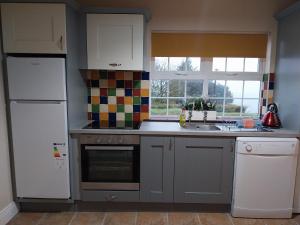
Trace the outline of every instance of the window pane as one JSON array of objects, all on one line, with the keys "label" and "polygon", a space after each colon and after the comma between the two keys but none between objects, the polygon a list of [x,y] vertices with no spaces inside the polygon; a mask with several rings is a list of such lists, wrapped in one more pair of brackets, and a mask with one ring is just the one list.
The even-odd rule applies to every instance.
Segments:
[{"label": "window pane", "polygon": [[241,106],[241,100],[239,99],[226,99],[225,104],[225,111],[224,115],[227,116],[240,116]]},{"label": "window pane", "polygon": [[244,86],[244,98],[259,98],[260,94],[260,81],[245,81]]},{"label": "window pane", "polygon": [[200,65],[201,59],[198,57],[188,57],[186,63],[188,72],[189,71],[200,71]]},{"label": "window pane", "polygon": [[186,88],[187,88],[186,92],[186,96],[189,97],[201,97],[203,92],[203,80],[186,80],[187,84]]},{"label": "window pane", "polygon": [[224,97],[225,83],[225,81],[223,80],[209,80],[208,85],[208,96],[211,97]]},{"label": "window pane", "polygon": [[151,101],[151,115],[167,115],[167,99],[158,99],[152,98]]},{"label": "window pane", "polygon": [[256,117],[258,116],[259,106],[259,101],[258,99],[254,100],[256,99],[244,99],[243,102],[243,116],[247,116]]},{"label": "window pane", "polygon": [[179,115],[181,111],[181,109],[184,104],[184,99],[169,99],[169,104],[168,115]]},{"label": "window pane", "polygon": [[223,104],[224,100],[222,99],[213,99],[212,102],[216,102],[216,106],[217,116],[222,116],[223,114]]},{"label": "window pane", "polygon": [[151,96],[154,97],[167,97],[167,91],[168,81],[166,80],[152,80],[151,83]]},{"label": "window pane", "polygon": [[241,72],[243,71],[244,63],[244,58],[227,58],[227,64],[226,71],[231,72]]},{"label": "window pane", "polygon": [[226,58],[214,57],[213,60],[213,66],[212,70],[216,72],[221,71],[225,71]]},{"label": "window pane", "polygon": [[184,57],[170,57],[170,71],[183,71],[187,70],[185,69],[186,63],[186,58]]},{"label": "window pane", "polygon": [[258,58],[245,58],[245,67],[244,71],[247,72],[258,72]]},{"label": "window pane", "polygon": [[158,71],[168,71],[168,57],[155,57],[155,70]]},{"label": "window pane", "polygon": [[185,81],[183,80],[170,80],[169,83],[169,96],[172,97],[184,97],[185,87]]},{"label": "window pane", "polygon": [[242,97],[243,85],[243,81],[234,81],[230,80],[232,81],[227,81],[226,86],[227,86],[226,89],[226,98],[240,98]]}]

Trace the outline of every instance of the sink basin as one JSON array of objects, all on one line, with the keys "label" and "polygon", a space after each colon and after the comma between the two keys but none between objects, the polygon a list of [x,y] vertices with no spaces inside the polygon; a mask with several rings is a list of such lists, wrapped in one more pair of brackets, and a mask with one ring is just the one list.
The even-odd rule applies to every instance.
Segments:
[{"label": "sink basin", "polygon": [[216,131],[221,130],[220,128],[212,124],[208,124],[194,123],[189,123],[187,122],[185,127],[182,128],[185,129],[191,130],[208,131]]}]

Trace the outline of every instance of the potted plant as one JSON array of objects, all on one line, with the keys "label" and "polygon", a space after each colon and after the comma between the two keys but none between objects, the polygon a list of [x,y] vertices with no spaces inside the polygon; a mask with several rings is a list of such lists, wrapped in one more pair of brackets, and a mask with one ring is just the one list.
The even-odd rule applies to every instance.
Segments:
[{"label": "potted plant", "polygon": [[214,102],[209,99],[199,98],[200,99],[196,99],[192,102],[186,102],[184,106],[184,107],[186,110],[186,115],[188,119],[189,117],[189,112],[193,113],[192,114],[191,120],[203,120],[204,114],[204,113],[202,112],[207,111],[207,120],[216,120],[216,109],[215,111],[216,106],[216,102]]}]

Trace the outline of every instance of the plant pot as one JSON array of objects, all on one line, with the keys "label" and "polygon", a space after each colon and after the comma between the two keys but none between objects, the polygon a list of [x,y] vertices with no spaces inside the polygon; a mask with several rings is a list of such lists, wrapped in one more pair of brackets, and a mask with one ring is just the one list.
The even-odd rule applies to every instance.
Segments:
[{"label": "plant pot", "polygon": [[[202,111],[194,111],[193,109],[192,113],[192,117],[191,119],[192,121],[203,120],[204,114],[204,112]],[[217,120],[216,119],[217,112],[215,111],[207,111],[207,121]],[[186,117],[188,120],[189,113],[190,112],[186,111]]]}]

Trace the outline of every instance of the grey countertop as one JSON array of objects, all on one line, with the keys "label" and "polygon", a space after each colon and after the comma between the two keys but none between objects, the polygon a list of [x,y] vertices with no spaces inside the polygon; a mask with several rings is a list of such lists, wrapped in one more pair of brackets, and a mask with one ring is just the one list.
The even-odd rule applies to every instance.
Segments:
[{"label": "grey countertop", "polygon": [[179,126],[178,122],[161,122],[147,121],[142,123],[140,129],[138,130],[111,129],[88,129],[76,128],[70,129],[70,134],[127,134],[150,135],[156,135],[179,136],[208,136],[239,137],[290,137],[300,137],[300,131],[281,129],[271,130],[274,132],[264,132],[250,131],[246,129],[237,129],[231,128],[230,130],[227,126],[219,125],[218,126],[221,130],[214,131],[210,131],[192,130],[186,129]]}]

